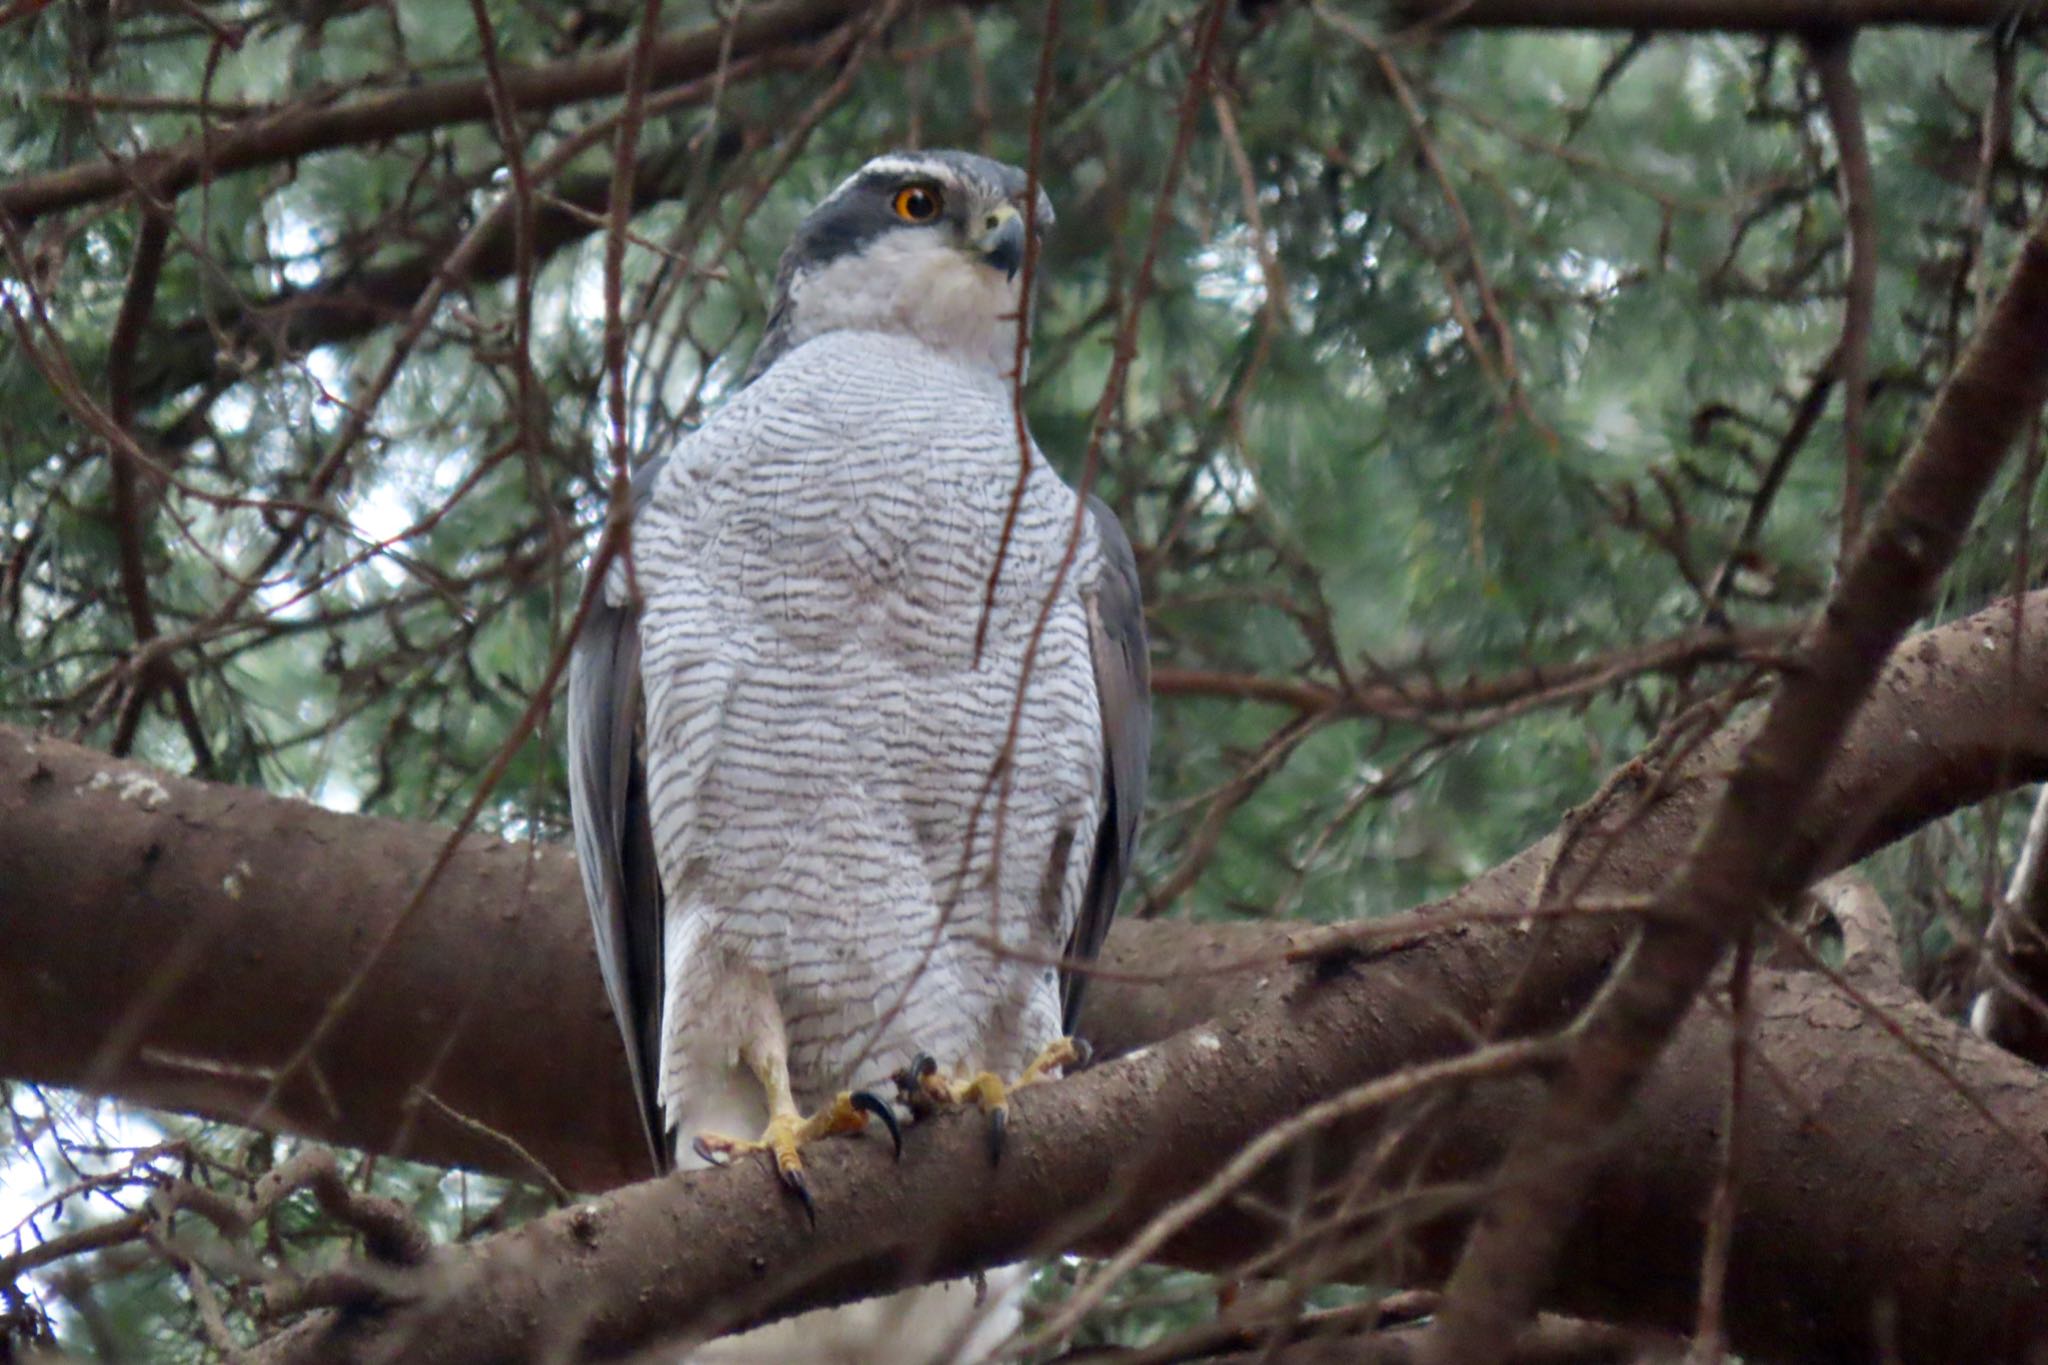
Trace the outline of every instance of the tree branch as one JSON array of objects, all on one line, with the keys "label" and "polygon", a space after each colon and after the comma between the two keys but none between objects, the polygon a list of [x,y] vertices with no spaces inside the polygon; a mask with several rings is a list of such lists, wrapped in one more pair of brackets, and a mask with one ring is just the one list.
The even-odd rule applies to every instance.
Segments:
[{"label": "tree branch", "polygon": [[[137,378],[137,399],[146,406],[210,380],[230,381],[320,346],[355,340],[405,317],[428,288],[464,235],[453,230],[403,260],[376,267],[344,271],[304,289],[288,288],[250,303],[224,318],[191,317],[152,335],[144,347],[150,367]],[[552,194],[533,203],[530,251],[536,267],[599,230],[610,189],[609,171],[564,178]],[[632,193],[636,213],[683,192],[695,153],[680,142],[643,156],[634,170]],[[512,276],[517,269],[516,216],[492,227],[475,247],[463,284],[492,284]],[[730,131],[720,139],[720,157],[737,152],[741,139]]]},{"label": "tree branch", "polygon": [[[1019,1096],[1004,1163],[991,1170],[977,1115],[949,1115],[911,1134],[900,1164],[880,1141],[826,1143],[805,1157],[819,1201],[816,1232],[755,1164],[638,1184],[445,1256],[413,1281],[410,1302],[369,1319],[316,1317],[268,1345],[265,1365],[347,1365],[384,1358],[402,1341],[405,1359],[435,1365],[527,1359],[538,1341],[564,1347],[568,1359],[609,1359],[676,1332],[708,1332],[1062,1247],[1106,1252],[1262,1131],[1265,1119],[1321,1085],[1391,1067],[1381,1048],[1414,1041],[1374,1022],[1387,1005],[1367,972],[1331,983],[1294,979],[1221,1027],[1197,1029],[1063,1084]],[[2048,1090],[2030,1068],[1957,1030],[1895,984],[1873,1002],[1990,1097],[1988,1121],[1817,976],[1767,971],[1756,980],[1757,1050],[1772,1066],[1746,1117],[1754,1169],[1741,1190],[1728,1325],[1735,1348],[1756,1359],[1871,1359],[1877,1349],[1871,1302],[1898,1303],[1897,1360],[2018,1359],[2048,1324],[2026,1248],[2048,1180],[2040,1161],[2015,1160],[2010,1133],[2048,1124]],[[1709,1010],[1686,1024],[1602,1169],[1586,1221],[1566,1250],[1558,1307],[1613,1321],[1672,1326],[1689,1320],[1728,1055],[1726,1026]],[[1227,1271],[1288,1230],[1258,1204],[1288,1206],[1304,1163],[1283,1157],[1243,1203],[1196,1226],[1166,1250],[1177,1263]],[[1447,1131],[1435,1178],[1476,1178],[1541,1099],[1535,1083],[1483,1092]],[[1360,1121],[1334,1130],[1303,1153],[1327,1177],[1387,1135],[1383,1125]],[[1424,1281],[1440,1273],[1461,1222],[1427,1229],[1405,1274]],[[1379,1279],[1387,1263],[1347,1261],[1327,1272]]]},{"label": "tree branch", "polygon": [[[447,1323],[449,1360],[482,1359],[559,1303],[590,1303],[589,1341],[617,1346],[686,1325],[710,1303],[779,1311],[1061,1244],[1107,1249],[1280,1118],[1375,1076],[1462,1050],[1512,980],[1522,983],[1513,1031],[1555,1026],[1588,997],[1626,933],[1611,915],[1565,918],[1545,937],[1473,917],[1515,914],[1614,838],[1589,894],[1622,895],[1653,888],[1692,840],[1740,734],[1706,746],[1642,813],[1640,775],[1609,783],[1558,870],[1558,842],[1541,842],[1442,904],[1446,929],[1366,952],[1318,950],[1328,933],[1303,926],[1119,924],[1083,1029],[1116,1054],[1230,1013],[1234,1019],[1019,1101],[1010,1155],[989,1175],[979,1124],[936,1122],[894,1168],[880,1144],[827,1143],[813,1172],[835,1265],[797,1285],[749,1268],[807,1265],[819,1246],[754,1166],[650,1185],[433,1263],[432,1314],[415,1305],[395,1320]],[[0,727],[0,1072],[242,1119],[439,848],[441,833],[152,772],[72,746]],[[315,1060],[317,1072],[285,1088],[270,1121],[376,1150],[531,1175],[500,1132],[569,1183],[587,1188],[632,1177],[643,1151],[566,853],[470,837]],[[1758,1120],[1740,1225],[1731,1272],[1729,1324],[1735,1347],[1862,1340],[1873,1283],[1893,1288],[1935,1360],[1959,1340],[1983,1341],[2033,1322],[2015,1296],[2029,1220],[2008,1215],[2048,1199],[2035,1166],[1839,998],[1781,1009],[1759,993],[1760,1053],[1828,1095],[1821,1133],[1800,1104]],[[1847,738],[1801,831],[1831,868],[1999,787],[2048,774],[2048,594],[2027,599],[2020,676],[2013,672],[2010,604],[1908,641]],[[1567,1248],[1565,1306],[1617,1321],[1616,1307],[1684,1327],[1704,1193],[1712,1182],[1718,1092],[1680,1077],[1648,1104],[1625,1146],[1631,1185],[1599,1186],[1584,1229],[1658,1251],[1624,1258]],[[1190,1264],[1234,1265],[1272,1229],[1239,1207],[1195,1225],[1166,1254]],[[2048,1131],[2040,1084],[1944,1040],[2023,1132]],[[1455,1170],[1482,1171],[1525,1113],[1477,1105],[1444,1141]],[[1943,1150],[1937,1181],[1918,1165],[1844,1181],[1837,1144],[1895,1161],[1903,1134]],[[1454,1223],[1405,1274],[1427,1276],[1454,1244]],[[1045,1228],[1046,1209],[1089,1209],[1097,1225]],[[1794,1261],[1817,1287],[1814,1301],[1780,1292]],[[1816,1187],[1827,1192],[1827,1244],[1812,1232]],[[417,1097],[429,1093],[475,1122],[459,1124]],[[1926,1256],[1895,1255],[1906,1228]],[[1327,1158],[1359,1150],[1348,1137],[1324,1145]],[[1697,1187],[1700,1198],[1631,1195]]]},{"label": "tree branch", "polygon": [[1943,28],[1985,28],[2014,19],[2011,0],[1398,0],[1393,11],[1407,25],[1481,29],[1520,28],[1692,32],[1725,30],[1791,34],[1834,28],[1903,25]]},{"label": "tree branch", "polygon": [[[199,179],[296,159],[310,154],[492,117],[490,83],[482,76],[418,86],[337,104],[294,107],[125,161],[93,159],[0,186],[0,217],[11,216],[22,229],[49,213],[118,196],[140,183],[164,199],[174,197]],[[1910,25],[1949,28],[1986,28],[2014,17],[2008,0],[1404,0],[1394,13],[1406,25],[1469,28],[1599,29],[1678,32],[1724,30],[1794,33],[1846,26]],[[532,112],[615,95],[623,91],[631,52],[618,47],[594,56],[505,70],[505,86],[517,108]],[[876,4],[878,0],[786,0],[748,8],[735,20],[730,55],[735,58],[814,38]],[[707,73],[717,61],[723,35],[716,25],[657,41],[650,69],[651,88],[660,89]]]},{"label": "tree branch", "polygon": [[1424,675],[1407,680],[1352,681],[1347,685],[1308,680],[1165,666],[1153,670],[1153,694],[1163,697],[1210,697],[1257,701],[1311,715],[1325,713],[1409,721],[1456,720],[1573,702],[1636,678],[1655,673],[1683,673],[1707,665],[1759,659],[1776,653],[1796,637],[1788,629],[1725,630],[1708,627],[1643,645],[1624,646],[1571,661],[1527,665],[1449,685]]},{"label": "tree branch", "polygon": [[1843,493],[1838,564],[1846,565],[1860,535],[1866,450],[1865,423],[1869,385],[1869,357],[1878,268],[1874,195],[1869,145],[1858,87],[1853,72],[1854,30],[1838,30],[1809,39],[1808,50],[1837,147],[1837,192],[1843,214],[1846,264],[1844,317],[1833,367],[1843,387]]},{"label": "tree branch", "polygon": [[[157,196],[171,199],[205,175],[216,176],[321,152],[493,117],[490,82],[482,76],[428,84],[336,104],[300,105],[122,162],[97,158],[0,186],[0,216],[12,216],[20,228],[51,212],[121,195],[134,185],[145,185]],[[783,0],[745,8],[729,25],[715,24],[655,41],[648,59],[649,89],[663,89],[709,74],[721,59],[735,60],[814,39],[872,6],[875,0]],[[623,92],[633,52],[622,46],[593,56],[528,67],[506,66],[503,87],[519,111],[543,111]]]}]

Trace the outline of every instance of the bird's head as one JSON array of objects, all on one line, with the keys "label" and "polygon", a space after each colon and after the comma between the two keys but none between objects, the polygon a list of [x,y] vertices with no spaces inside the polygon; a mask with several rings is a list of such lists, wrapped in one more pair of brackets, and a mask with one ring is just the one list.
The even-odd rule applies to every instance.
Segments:
[{"label": "bird's head", "polygon": [[1042,243],[1055,218],[1049,200],[1041,189],[1035,206],[1026,205],[1026,174],[1016,167],[962,151],[895,152],[873,159],[847,179],[804,220],[782,258],[769,324],[750,372],[759,373],[784,352],[820,334],[848,329],[910,335],[967,365],[1008,377],[1014,366],[1028,211]]}]

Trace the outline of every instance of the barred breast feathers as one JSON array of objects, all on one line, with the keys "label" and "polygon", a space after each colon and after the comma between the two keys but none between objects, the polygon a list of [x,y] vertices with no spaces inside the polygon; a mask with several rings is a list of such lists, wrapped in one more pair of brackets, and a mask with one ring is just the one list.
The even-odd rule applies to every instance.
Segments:
[{"label": "barred breast feathers", "polygon": [[[649,782],[655,842],[674,916],[689,917],[693,903],[718,906],[718,940],[769,970],[787,1000],[792,1072],[803,1086],[839,1084],[852,1047],[920,962],[936,977],[901,1024],[923,1047],[979,1055],[991,1030],[1007,1036],[992,1064],[1015,1066],[1058,1031],[1058,997],[1041,959],[1062,951],[1079,909],[1086,857],[1048,867],[1048,851],[1094,846],[1103,747],[1083,599],[1098,568],[1091,520],[1053,602],[1016,721],[1001,869],[991,867],[992,812],[974,808],[1009,731],[1024,652],[1075,528],[1075,496],[1035,451],[978,664],[974,646],[989,571],[1015,482],[1019,447],[1008,387],[998,378],[895,336],[834,332],[792,349],[679,448],[636,528],[650,734],[663,736]],[[677,924],[669,942],[703,943],[704,925]],[[995,956],[984,946],[991,932],[1029,955]],[[702,1004],[671,999],[671,1018],[703,1018]],[[671,993],[696,973],[671,962]],[[934,959],[935,933],[952,945]]]}]

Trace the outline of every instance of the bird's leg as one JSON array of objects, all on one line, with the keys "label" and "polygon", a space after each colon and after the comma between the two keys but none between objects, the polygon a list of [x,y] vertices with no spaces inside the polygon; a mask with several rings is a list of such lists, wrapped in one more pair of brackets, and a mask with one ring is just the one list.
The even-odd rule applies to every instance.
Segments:
[{"label": "bird's leg", "polygon": [[809,1117],[802,1115],[794,1100],[784,1047],[742,1048],[742,1058],[761,1084],[769,1100],[770,1116],[762,1135],[753,1141],[703,1133],[694,1139],[693,1148],[699,1157],[715,1165],[724,1165],[735,1155],[765,1151],[782,1182],[799,1197],[813,1225],[817,1216],[800,1155],[802,1146],[827,1136],[864,1131],[871,1115],[879,1119],[889,1132],[898,1158],[902,1147],[900,1129],[890,1104],[868,1091],[839,1092],[831,1102]]},{"label": "bird's leg", "polygon": [[920,1119],[939,1108],[976,1104],[989,1116],[989,1147],[992,1162],[1000,1160],[1007,1130],[1009,1097],[1018,1090],[1053,1079],[1066,1067],[1085,1064],[1090,1054],[1087,1044],[1079,1038],[1063,1037],[1048,1043],[1015,1080],[1007,1082],[993,1072],[982,1070],[959,1082],[940,1073],[935,1059],[923,1054],[895,1077],[901,1098]]}]

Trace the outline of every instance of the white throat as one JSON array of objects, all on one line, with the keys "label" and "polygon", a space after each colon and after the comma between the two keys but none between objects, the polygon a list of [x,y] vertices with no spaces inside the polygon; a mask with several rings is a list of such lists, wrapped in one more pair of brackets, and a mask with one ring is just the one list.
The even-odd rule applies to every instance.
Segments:
[{"label": "white throat", "polygon": [[896,233],[865,250],[796,276],[789,288],[790,341],[793,346],[827,332],[845,330],[876,331],[913,337],[966,367],[986,370],[1009,383],[1016,368],[1020,279],[1011,279],[962,251],[921,236]]}]

